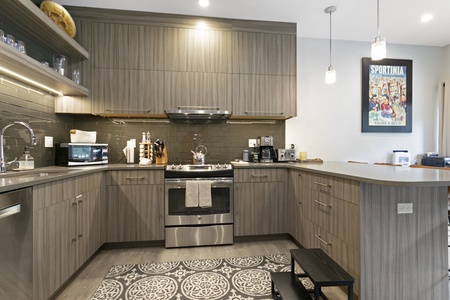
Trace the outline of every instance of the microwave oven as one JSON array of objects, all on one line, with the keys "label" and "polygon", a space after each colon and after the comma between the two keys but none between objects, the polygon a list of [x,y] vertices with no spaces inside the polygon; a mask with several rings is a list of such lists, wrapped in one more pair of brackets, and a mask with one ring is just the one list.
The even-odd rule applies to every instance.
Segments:
[{"label": "microwave oven", "polygon": [[62,166],[83,166],[87,165],[108,164],[108,144],[80,143],[60,143],[56,144],[55,153],[55,165]]}]

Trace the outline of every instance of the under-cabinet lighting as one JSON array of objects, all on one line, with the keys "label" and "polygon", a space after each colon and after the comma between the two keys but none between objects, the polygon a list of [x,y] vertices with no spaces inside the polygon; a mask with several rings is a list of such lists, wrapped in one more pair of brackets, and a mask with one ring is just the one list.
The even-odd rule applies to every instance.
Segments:
[{"label": "under-cabinet lighting", "polygon": [[41,91],[35,90],[29,87],[21,85],[17,83],[4,78],[5,77],[1,77],[0,80],[1,83],[5,82],[13,85],[24,89],[28,91],[28,92],[32,92],[36,93],[40,95],[44,95],[43,94]]},{"label": "under-cabinet lighting", "polygon": [[59,96],[64,96],[62,93],[40,83],[19,74],[15,72],[0,66],[0,72],[6,73],[6,74],[16,78],[17,79],[28,83],[32,85],[43,89]]}]

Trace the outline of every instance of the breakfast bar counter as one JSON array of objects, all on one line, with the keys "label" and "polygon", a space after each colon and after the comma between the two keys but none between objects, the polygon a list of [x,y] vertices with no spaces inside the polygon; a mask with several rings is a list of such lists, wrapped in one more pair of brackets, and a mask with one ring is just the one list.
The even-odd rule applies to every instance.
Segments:
[{"label": "breakfast bar counter", "polygon": [[[236,164],[235,175],[240,170],[250,176],[255,169],[276,168],[287,168],[288,188],[294,192],[288,193],[286,214],[293,224],[288,231],[305,248],[321,248],[335,260],[355,278],[355,292],[359,299],[369,300],[380,299],[393,299],[424,300],[449,299],[447,233],[448,186],[450,186],[450,173],[445,169],[414,168],[408,167],[349,163],[343,162],[317,162],[311,163],[262,163]],[[412,211],[404,211],[405,203]]]}]

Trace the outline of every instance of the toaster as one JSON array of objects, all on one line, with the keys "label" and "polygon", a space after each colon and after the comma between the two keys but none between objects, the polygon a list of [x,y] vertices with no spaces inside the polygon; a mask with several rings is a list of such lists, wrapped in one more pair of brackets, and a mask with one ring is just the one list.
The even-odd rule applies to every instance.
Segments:
[{"label": "toaster", "polygon": [[295,149],[276,149],[275,154],[275,160],[279,162],[283,162],[296,161],[295,153]]}]

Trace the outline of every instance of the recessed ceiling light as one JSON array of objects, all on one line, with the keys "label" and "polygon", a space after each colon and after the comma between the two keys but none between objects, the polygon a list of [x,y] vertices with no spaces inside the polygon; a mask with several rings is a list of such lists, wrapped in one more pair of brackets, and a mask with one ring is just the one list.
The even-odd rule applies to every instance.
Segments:
[{"label": "recessed ceiling light", "polygon": [[426,14],[422,16],[420,21],[423,22],[428,22],[434,17],[430,14]]},{"label": "recessed ceiling light", "polygon": [[205,7],[209,6],[209,0],[199,0],[199,2],[198,2],[200,6]]}]

